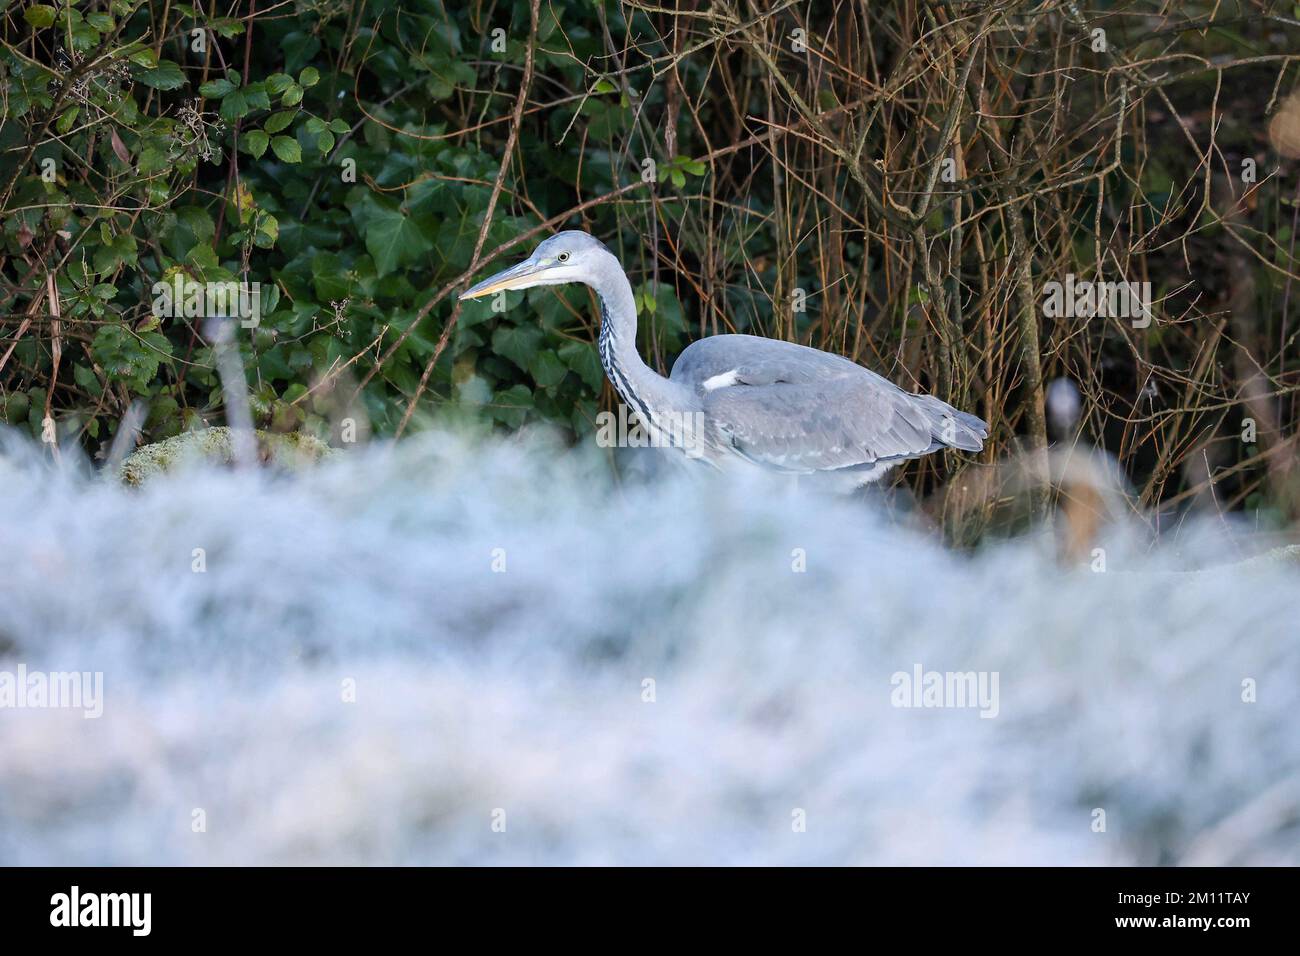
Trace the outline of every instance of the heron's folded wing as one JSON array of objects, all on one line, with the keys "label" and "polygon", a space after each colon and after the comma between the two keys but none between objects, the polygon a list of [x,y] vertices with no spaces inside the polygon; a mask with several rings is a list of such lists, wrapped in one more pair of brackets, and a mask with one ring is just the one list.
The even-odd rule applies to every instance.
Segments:
[{"label": "heron's folded wing", "polygon": [[936,447],[932,420],[911,396],[875,375],[849,373],[833,378],[800,382],[773,381],[772,368],[754,373],[743,367],[737,370],[737,384],[708,391],[703,397],[705,420],[730,442],[739,454],[766,467],[797,473],[850,467],[923,454]]},{"label": "heron's folded wing", "polygon": [[868,370],[842,357],[784,341],[739,334],[727,334],[698,339],[683,351],[672,368],[671,379],[702,393],[716,388],[724,383],[733,384],[741,377],[744,384],[761,385],[782,382],[796,384],[838,378],[850,372],[879,378]]}]

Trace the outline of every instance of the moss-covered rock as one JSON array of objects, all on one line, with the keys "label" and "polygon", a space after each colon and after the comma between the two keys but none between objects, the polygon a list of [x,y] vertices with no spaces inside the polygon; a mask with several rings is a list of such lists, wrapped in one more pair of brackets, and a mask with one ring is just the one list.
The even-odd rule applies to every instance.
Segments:
[{"label": "moss-covered rock", "polygon": [[[121,463],[117,477],[127,485],[139,485],[158,474],[171,471],[183,462],[199,461],[228,466],[233,460],[231,428],[222,426],[193,431],[139,448]],[[256,434],[259,461],[277,467],[297,468],[310,465],[338,453],[316,437],[300,433],[275,433],[258,430]]]}]

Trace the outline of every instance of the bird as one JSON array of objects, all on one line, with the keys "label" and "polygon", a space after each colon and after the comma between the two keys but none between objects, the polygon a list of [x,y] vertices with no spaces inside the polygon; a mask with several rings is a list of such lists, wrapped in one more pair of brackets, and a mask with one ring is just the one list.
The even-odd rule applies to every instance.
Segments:
[{"label": "bird", "polygon": [[947,448],[978,453],[988,435],[986,422],[931,395],[907,392],[886,378],[845,357],[795,343],[745,334],[719,334],[698,339],[681,352],[666,378],[644,363],[636,348],[637,320],[634,292],[620,261],[603,242],[586,232],[569,229],[543,240],[528,258],[466,289],[458,298],[469,301],[509,290],[581,282],[597,294],[601,315],[598,349],[604,372],[618,394],[653,437],[723,471],[745,468],[819,480],[845,492],[877,480],[900,463]]}]

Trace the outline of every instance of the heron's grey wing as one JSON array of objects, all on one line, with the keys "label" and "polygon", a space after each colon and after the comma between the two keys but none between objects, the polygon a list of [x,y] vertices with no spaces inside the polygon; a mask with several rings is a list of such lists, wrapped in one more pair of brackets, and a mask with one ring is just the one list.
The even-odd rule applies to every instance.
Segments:
[{"label": "heron's grey wing", "polygon": [[978,451],[988,431],[980,419],[956,410],[932,396],[909,394],[880,376],[840,356],[781,341],[738,335],[704,338],[683,352],[673,369],[672,378],[697,390],[709,426],[740,455],[766,467],[799,473],[857,467],[918,456],[948,446]]},{"label": "heron's grey wing", "polygon": [[691,344],[680,354],[671,371],[671,380],[688,386],[701,394],[719,386],[718,378],[743,367],[748,377],[748,383],[753,385],[770,384],[780,381],[796,384],[835,378],[848,372],[860,372],[878,379],[881,383],[890,384],[887,380],[843,357],[789,342],[741,334],[729,334],[703,338]]},{"label": "heron's grey wing", "polygon": [[887,391],[865,377],[847,375],[838,379],[802,384],[778,383],[767,385],[726,387],[708,393],[703,404],[706,424],[725,437],[738,454],[758,464],[784,471],[799,473],[845,468],[920,455],[938,448],[929,417],[900,390]]}]

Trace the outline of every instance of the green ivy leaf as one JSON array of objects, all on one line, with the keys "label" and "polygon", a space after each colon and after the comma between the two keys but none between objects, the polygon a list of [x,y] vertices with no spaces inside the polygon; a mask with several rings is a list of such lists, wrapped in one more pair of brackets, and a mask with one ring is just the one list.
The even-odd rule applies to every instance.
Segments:
[{"label": "green ivy leaf", "polygon": [[529,372],[538,386],[548,391],[552,390],[560,384],[568,374],[569,369],[553,351],[543,350],[536,353],[529,363]]},{"label": "green ivy leaf", "polygon": [[404,214],[397,206],[378,200],[372,200],[360,206],[366,247],[374,261],[377,275],[381,278],[391,273],[402,263],[413,261],[432,247],[413,219]]},{"label": "green ivy leaf", "polygon": [[534,408],[532,392],[525,386],[520,384],[506,390],[497,392],[489,409],[494,418],[511,428],[517,428],[524,423],[528,412]]},{"label": "green ivy leaf", "polygon": [[495,352],[509,359],[522,370],[529,371],[531,362],[541,346],[545,336],[541,330],[532,325],[518,326],[501,325],[495,330],[492,337],[492,347]]},{"label": "green ivy leaf", "polygon": [[559,347],[558,356],[568,367],[576,373],[591,390],[599,392],[603,385],[604,373],[596,347],[589,343],[577,341],[569,341]]}]

